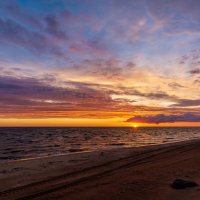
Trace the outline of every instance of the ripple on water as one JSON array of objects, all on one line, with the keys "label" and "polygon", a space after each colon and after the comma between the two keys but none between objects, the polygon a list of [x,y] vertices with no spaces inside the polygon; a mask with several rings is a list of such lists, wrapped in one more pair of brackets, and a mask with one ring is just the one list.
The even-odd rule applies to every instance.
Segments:
[{"label": "ripple on water", "polygon": [[190,128],[186,127],[176,128],[148,128],[150,127],[143,128],[141,127],[136,129],[130,128],[0,128],[0,160],[14,160],[24,158],[31,158],[40,156],[45,155],[54,155],[59,154],[74,153],[84,151],[91,151],[101,149],[116,147],[122,147],[126,146],[131,147],[147,146],[150,145],[181,141],[200,138],[200,127]]}]

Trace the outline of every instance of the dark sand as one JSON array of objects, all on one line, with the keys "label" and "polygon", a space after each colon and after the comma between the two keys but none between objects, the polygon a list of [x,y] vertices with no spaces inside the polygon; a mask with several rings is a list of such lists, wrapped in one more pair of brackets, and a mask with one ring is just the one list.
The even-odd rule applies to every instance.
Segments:
[{"label": "dark sand", "polygon": [[0,199],[22,199],[26,200],[30,199],[49,200],[53,199],[70,200],[145,200],[200,200],[200,187],[177,190],[171,188],[170,183],[177,178],[189,179],[200,183],[200,141],[191,141],[168,145],[155,146],[137,149],[129,148],[99,152],[85,153],[63,156],[59,156],[5,163],[0,166]]}]

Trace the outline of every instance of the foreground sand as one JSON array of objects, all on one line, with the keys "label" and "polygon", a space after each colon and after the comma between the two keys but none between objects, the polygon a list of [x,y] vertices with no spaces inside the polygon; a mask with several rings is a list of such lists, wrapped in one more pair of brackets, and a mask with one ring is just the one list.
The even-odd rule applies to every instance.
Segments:
[{"label": "foreground sand", "polygon": [[192,200],[200,199],[200,187],[181,190],[175,190],[170,187],[170,183],[177,178],[190,179],[200,183],[200,141],[189,141],[170,145],[154,146],[146,148],[129,148],[89,153],[85,153],[62,156],[49,157],[37,159],[11,162],[1,164],[0,169],[0,199],[22,199],[26,200],[31,199],[50,200],[50,199],[73,200],[130,200],[165,200],[169,199],[171,200],[188,199]]}]

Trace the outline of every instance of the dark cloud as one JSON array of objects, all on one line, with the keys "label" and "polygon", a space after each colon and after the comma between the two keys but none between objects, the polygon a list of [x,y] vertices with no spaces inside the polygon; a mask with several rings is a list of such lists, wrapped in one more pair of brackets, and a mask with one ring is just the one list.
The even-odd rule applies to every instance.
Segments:
[{"label": "dark cloud", "polygon": [[[149,106],[132,105],[135,101],[130,99],[120,98],[112,99],[111,94],[121,94],[126,91],[120,91],[114,86],[103,84],[68,81],[57,83],[57,79],[53,75],[47,74],[40,79],[30,78],[18,78],[11,76],[0,76],[0,117],[72,117],[87,117],[92,116],[101,117],[105,116],[106,117],[110,116],[115,117],[122,116],[125,112],[126,117],[136,110],[142,112],[162,112],[167,110],[171,112],[175,110],[174,108],[148,107]],[[155,98],[164,98],[165,95],[159,94],[150,94]],[[142,95],[139,92],[138,95]]]},{"label": "dark cloud", "polygon": [[127,119],[127,122],[135,122],[146,123],[153,124],[166,123],[183,122],[200,122],[200,114],[192,113],[183,113],[185,114],[173,115],[167,115],[161,114],[149,116],[142,116],[138,115],[131,118]]},{"label": "dark cloud", "polygon": [[194,69],[193,69],[188,72],[193,75],[200,74],[200,69],[198,68]]},{"label": "dark cloud", "polygon": [[184,65],[188,67],[190,69],[186,72],[189,73],[191,75],[195,76],[196,75],[200,74],[200,67],[199,69],[200,63],[200,49],[194,49],[187,54],[181,57],[180,61],[178,62],[182,65]]},{"label": "dark cloud", "polygon": [[180,84],[175,82],[171,82],[173,83],[169,83],[168,86],[174,89],[181,88],[185,87]]},{"label": "dark cloud", "polygon": [[[137,96],[144,97],[148,99],[150,99],[157,100],[155,99],[161,100],[159,99],[165,100],[169,100],[178,101],[179,99],[178,97],[174,95],[170,95],[167,93],[162,91],[148,92],[142,92],[137,89],[133,87],[118,86],[114,86],[103,84],[82,83],[81,81],[80,85],[82,85],[94,88],[98,88],[98,89],[103,91],[110,95],[114,95],[112,94],[118,95],[122,95]],[[118,74],[112,74],[112,68],[110,69],[105,69],[106,73],[101,71],[100,74],[102,77],[108,76],[109,77],[113,79],[114,78],[122,79],[123,77],[123,73],[122,75],[120,69]],[[127,102],[130,102],[130,99],[126,99]],[[130,66],[134,68],[134,64],[130,64],[132,65]],[[100,66],[97,70],[101,70]],[[136,102],[135,100],[131,100],[132,102]],[[97,73],[96,72],[96,76],[100,75]],[[77,81],[76,84],[78,84]],[[123,99],[125,100],[124,97]],[[67,84],[69,84],[68,82]],[[113,69],[114,71],[114,68]],[[95,73],[94,74],[95,76]],[[104,74],[101,74],[102,73]]]},{"label": "dark cloud", "polygon": [[177,97],[175,96],[168,95],[167,93],[163,92],[154,92],[156,93],[151,93],[143,94],[143,96],[144,96],[151,99],[160,99],[173,100],[177,100]]},{"label": "dark cloud", "polygon": [[180,62],[179,60],[179,64],[183,65],[187,67],[187,73],[191,74],[190,75],[195,77],[200,74],[200,67],[199,69],[200,63],[200,49],[194,49],[187,54],[181,57]]},{"label": "dark cloud", "polygon": [[124,111],[128,111],[132,106],[128,105],[128,103],[119,100],[113,100],[106,91],[95,89],[90,88],[88,84],[72,82],[66,82],[66,85],[64,87],[54,86],[47,84],[49,81],[54,80],[52,76],[46,76],[40,80],[32,78],[17,78],[8,76],[6,77],[0,77],[0,116],[8,116],[13,113],[13,117],[17,115],[23,114],[27,116],[33,115],[37,118],[38,114],[44,117],[48,117],[50,115],[55,117],[59,117],[61,112],[63,117],[68,115],[63,113],[70,111],[84,111],[88,112],[93,111],[105,111],[109,112],[111,111],[115,112]]},{"label": "dark cloud", "polygon": [[[26,99],[31,101],[31,102],[35,100],[43,101],[43,100],[62,101],[66,102],[75,100],[80,102],[82,101],[86,101],[93,100],[94,103],[93,97],[100,101],[109,101],[110,99],[105,95],[99,91],[100,92],[85,87],[80,90],[77,88],[75,83],[70,83],[74,86],[73,88],[67,87],[59,87],[48,85],[44,82],[43,81],[32,78],[24,78],[4,77],[0,77],[0,91],[2,95],[1,96],[11,95],[15,95],[16,97]],[[45,77],[45,81],[47,78],[49,81],[49,77]],[[13,99],[13,102],[15,102],[15,99]]]},{"label": "dark cloud", "polygon": [[162,99],[171,100],[175,101],[178,100],[178,97],[173,95],[169,95],[168,93],[162,91],[148,92],[142,92],[132,87],[122,87],[122,86],[117,88],[117,91],[113,92],[113,93],[117,94],[121,94],[137,96],[145,97],[149,99]]},{"label": "dark cloud", "polygon": [[189,99],[180,99],[177,101],[179,102],[170,106],[177,107],[187,107],[196,106],[200,106],[200,99],[193,99],[195,100]]}]

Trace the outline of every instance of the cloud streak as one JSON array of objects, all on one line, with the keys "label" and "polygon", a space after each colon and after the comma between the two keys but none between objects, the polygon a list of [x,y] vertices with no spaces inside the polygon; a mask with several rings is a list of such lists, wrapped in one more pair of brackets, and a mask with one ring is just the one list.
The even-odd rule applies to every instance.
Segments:
[{"label": "cloud streak", "polygon": [[179,98],[178,103],[172,105],[172,106],[177,107],[187,107],[200,106],[200,99],[193,99],[195,100],[191,99],[180,99]]},{"label": "cloud streak", "polygon": [[128,119],[127,120],[126,122],[136,122],[143,123],[154,124],[167,123],[184,122],[200,122],[200,114],[192,113],[183,113],[185,114],[173,115],[167,115],[161,114],[149,116],[142,116],[138,115]]},{"label": "cloud streak", "polygon": [[0,77],[0,116],[4,116],[11,117],[23,115],[30,116],[56,117],[64,117],[68,116],[68,111],[74,111],[90,113],[92,111],[98,112],[102,111],[113,112],[128,111],[132,106],[125,102],[126,101],[113,100],[106,91],[104,91],[97,89],[93,89],[86,84],[82,83],[71,82],[69,81],[64,84],[66,85],[62,87],[49,85],[46,80],[42,80],[31,78],[18,78],[7,76],[8,77]]}]

